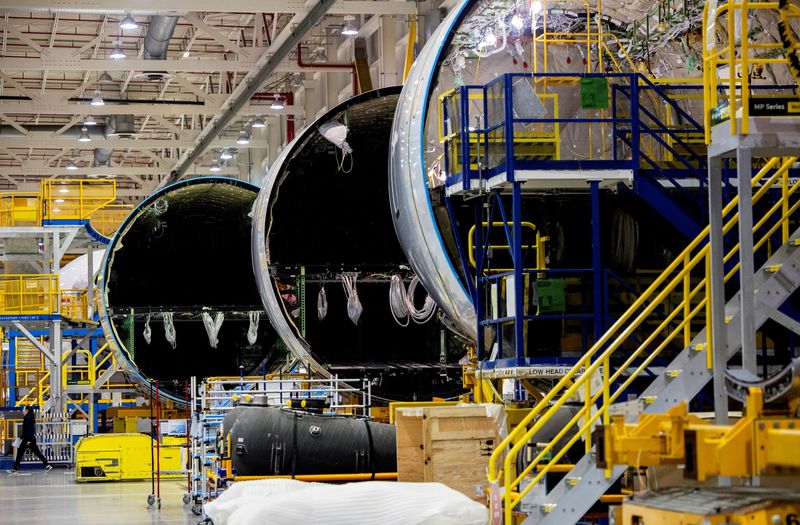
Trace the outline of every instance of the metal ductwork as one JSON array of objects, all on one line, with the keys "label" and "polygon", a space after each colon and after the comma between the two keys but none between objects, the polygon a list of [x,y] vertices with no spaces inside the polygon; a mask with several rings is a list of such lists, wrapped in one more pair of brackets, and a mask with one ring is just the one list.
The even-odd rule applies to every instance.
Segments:
[{"label": "metal ductwork", "polygon": [[[167,58],[169,43],[173,35],[179,17],[175,16],[151,16],[149,20],[148,30],[144,40],[144,51],[143,56],[145,60],[163,60]],[[145,71],[142,76],[148,80],[160,81],[168,76],[166,72],[160,71]]]},{"label": "metal ductwork", "polygon": [[[134,117],[131,113],[127,115],[108,115],[104,129],[104,135],[106,138],[111,137],[127,137],[134,134]],[[109,165],[110,158],[113,150],[110,148],[95,148],[94,155],[93,166],[97,167]]]}]

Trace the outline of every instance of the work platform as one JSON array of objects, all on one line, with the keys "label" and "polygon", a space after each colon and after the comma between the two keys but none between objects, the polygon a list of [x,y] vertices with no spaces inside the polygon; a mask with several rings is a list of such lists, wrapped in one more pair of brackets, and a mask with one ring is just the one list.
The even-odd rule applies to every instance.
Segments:
[{"label": "work platform", "polygon": [[[100,342],[103,338],[94,309],[95,288],[91,280],[95,272],[93,252],[108,244],[113,233],[126,215],[130,207],[116,204],[116,185],[114,180],[44,180],[39,193],[0,193],[0,241],[7,273],[0,277],[0,321],[10,341],[4,354],[2,382],[10,396],[1,402],[8,406],[35,405],[42,411],[69,412],[79,411],[96,426],[96,409],[101,390],[109,390],[117,366],[113,357]],[[80,289],[61,289],[60,277],[63,259],[86,254],[86,284]],[[71,341],[70,350],[64,351],[64,341]],[[8,273],[9,264],[20,273]],[[37,353],[41,358],[31,359]]]}]

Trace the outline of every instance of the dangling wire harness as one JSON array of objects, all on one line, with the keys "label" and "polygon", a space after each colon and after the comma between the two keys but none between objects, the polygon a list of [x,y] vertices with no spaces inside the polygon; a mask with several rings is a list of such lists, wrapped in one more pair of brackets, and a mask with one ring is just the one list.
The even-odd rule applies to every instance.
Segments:
[{"label": "dangling wire harness", "polygon": [[352,322],[357,325],[363,310],[363,308],[358,297],[356,284],[357,280],[357,274],[353,273],[349,274],[340,274],[340,278],[343,284],[344,291],[347,298],[347,309],[348,315]]},{"label": "dangling wire harness", "polygon": [[250,311],[248,314],[250,323],[247,334],[247,338],[250,345],[255,344],[257,340],[258,330],[258,326],[260,318],[260,311]]},{"label": "dangling wire harness", "polygon": [[144,330],[143,332],[143,336],[147,344],[151,344],[152,334],[151,328],[150,326],[151,314],[148,313],[146,317]]},{"label": "dangling wire harness", "polygon": [[209,311],[202,311],[202,320],[206,330],[211,348],[216,348],[219,342],[218,338],[218,334],[224,320],[224,313],[218,311],[213,319]]},{"label": "dangling wire harness", "polygon": [[399,275],[396,274],[391,276],[390,289],[390,306],[393,316],[398,324],[402,326],[408,326],[409,322],[408,317],[417,324],[423,324],[429,321],[435,313],[437,308],[435,302],[428,294],[421,309],[417,309],[414,302],[416,288],[420,281],[416,275],[409,284],[407,290]]},{"label": "dangling wire harness", "polygon": [[176,331],[174,325],[172,312],[164,312],[162,315],[165,332],[165,336],[166,340],[170,343],[173,349],[177,348],[176,347]]}]

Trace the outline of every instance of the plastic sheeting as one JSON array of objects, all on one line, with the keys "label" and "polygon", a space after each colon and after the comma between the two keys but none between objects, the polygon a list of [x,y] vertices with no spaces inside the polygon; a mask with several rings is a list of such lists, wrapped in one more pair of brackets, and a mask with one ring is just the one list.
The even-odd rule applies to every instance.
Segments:
[{"label": "plastic sheeting", "polygon": [[258,326],[260,318],[260,311],[252,311],[248,313],[249,321],[249,326],[247,334],[247,338],[250,345],[256,344],[258,333]]},{"label": "plastic sheeting", "polygon": [[320,289],[318,295],[317,309],[318,317],[320,321],[326,317],[328,309],[327,295],[323,284]]},{"label": "plastic sheeting", "polygon": [[[60,289],[84,289],[88,287],[89,278],[87,278],[88,264],[87,255],[83,254],[67,264],[60,270],[59,275]],[[93,270],[95,274],[101,269],[102,263],[105,253],[105,249],[93,251]],[[94,275],[91,280],[94,281]]]},{"label": "plastic sheeting", "polygon": [[163,321],[165,332],[165,336],[166,340],[170,343],[173,349],[177,348],[176,347],[176,331],[174,325],[172,312],[166,312],[162,314],[163,316]]},{"label": "plastic sheeting", "polygon": [[307,483],[289,479],[271,479],[236,483],[216,500],[204,505],[205,512],[215,525],[295,525],[299,523],[312,523],[316,525],[367,524],[396,525],[484,525],[489,519],[489,509],[458,492],[438,483],[407,483],[374,481],[342,484]]},{"label": "plastic sheeting", "polygon": [[150,344],[152,339],[152,333],[150,325],[151,318],[151,314],[147,314],[146,318],[145,325],[143,332],[143,336],[147,344]]}]

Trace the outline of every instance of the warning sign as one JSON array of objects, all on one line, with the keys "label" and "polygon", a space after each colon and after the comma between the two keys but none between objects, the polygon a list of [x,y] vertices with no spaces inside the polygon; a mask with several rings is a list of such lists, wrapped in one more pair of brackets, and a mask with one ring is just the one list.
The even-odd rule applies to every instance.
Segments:
[{"label": "warning sign", "polygon": [[783,97],[779,98],[753,98],[749,99],[749,116],[800,116],[800,100],[796,97]]}]

